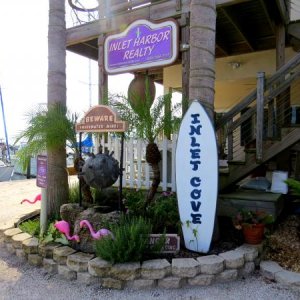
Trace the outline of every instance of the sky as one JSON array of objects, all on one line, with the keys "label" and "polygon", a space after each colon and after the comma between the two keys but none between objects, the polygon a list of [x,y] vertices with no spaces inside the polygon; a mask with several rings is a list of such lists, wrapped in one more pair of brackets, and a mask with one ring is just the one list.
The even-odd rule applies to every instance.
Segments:
[{"label": "sky", "polygon": [[[1,40],[0,55],[0,84],[2,91],[6,121],[6,125],[9,138],[9,143],[13,143],[17,134],[26,127],[26,114],[41,104],[47,103],[47,43],[48,21],[48,0],[17,0],[3,1],[0,2],[0,36]],[[90,103],[93,105],[98,104],[98,90],[97,85],[98,71],[97,62],[91,61],[91,80],[89,81],[89,60],[80,56],[67,51],[67,57],[66,61],[67,67],[66,71],[67,77],[67,105],[69,110],[81,114],[88,110]],[[124,74],[109,77],[109,91],[113,93],[121,93],[126,94],[128,86],[133,77],[131,74]],[[5,137],[2,117],[2,113],[0,116],[0,139]],[[89,82],[92,87],[91,93],[89,93]],[[67,13],[66,18],[71,18]]]}]

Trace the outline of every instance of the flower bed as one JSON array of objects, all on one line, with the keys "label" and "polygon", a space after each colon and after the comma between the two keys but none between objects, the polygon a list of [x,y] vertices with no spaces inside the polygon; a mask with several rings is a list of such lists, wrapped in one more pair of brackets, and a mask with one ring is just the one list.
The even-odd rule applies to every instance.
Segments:
[{"label": "flower bed", "polygon": [[42,266],[48,273],[57,274],[61,277],[68,280],[76,280],[81,283],[90,284],[96,283],[105,288],[121,289],[126,288],[139,289],[156,287],[165,288],[179,288],[187,285],[192,286],[203,286],[212,284],[216,282],[226,282],[250,275],[255,269],[259,262],[258,254],[262,247],[260,246],[242,245],[236,249],[216,255],[200,256],[196,258],[174,258],[170,263],[165,259],[156,259],[144,261],[140,263],[135,262],[133,263],[113,264],[96,257],[92,254],[79,252],[69,247],[54,243],[43,246],[39,244],[38,240],[26,233],[24,233],[18,228],[5,228],[0,228],[1,235],[6,245],[8,251],[33,265]]}]

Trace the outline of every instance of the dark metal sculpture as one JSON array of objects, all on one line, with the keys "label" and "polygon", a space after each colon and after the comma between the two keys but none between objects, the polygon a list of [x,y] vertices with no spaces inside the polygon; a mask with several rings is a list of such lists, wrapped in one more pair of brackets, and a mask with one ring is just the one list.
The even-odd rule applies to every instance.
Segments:
[{"label": "dark metal sculpture", "polygon": [[109,153],[107,152],[105,153],[99,153],[96,155],[92,154],[85,162],[82,168],[82,175],[86,183],[90,186],[100,190],[112,186],[116,182],[120,174],[119,162],[113,157],[113,152]]}]

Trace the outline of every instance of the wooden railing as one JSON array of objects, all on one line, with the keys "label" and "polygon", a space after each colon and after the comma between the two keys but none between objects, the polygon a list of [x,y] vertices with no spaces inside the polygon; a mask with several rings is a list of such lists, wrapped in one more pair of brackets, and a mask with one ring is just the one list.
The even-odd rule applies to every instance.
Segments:
[{"label": "wooden railing", "polygon": [[[265,78],[265,74],[262,72],[257,73],[257,87],[245,98],[230,110],[223,115],[216,123],[216,128],[218,136],[222,136],[221,140],[226,141],[227,155],[228,161],[239,160],[243,151],[243,147],[246,146],[256,149],[256,159],[259,163],[263,158],[263,153],[264,145],[263,140],[280,138],[280,129],[286,125],[287,121],[290,117],[290,87],[296,84],[297,86],[293,86],[294,94],[298,93],[300,98],[300,84],[295,82],[300,76],[300,54],[297,54],[286,64],[281,68],[272,76],[268,79]],[[225,148],[225,142],[219,146]]]}]

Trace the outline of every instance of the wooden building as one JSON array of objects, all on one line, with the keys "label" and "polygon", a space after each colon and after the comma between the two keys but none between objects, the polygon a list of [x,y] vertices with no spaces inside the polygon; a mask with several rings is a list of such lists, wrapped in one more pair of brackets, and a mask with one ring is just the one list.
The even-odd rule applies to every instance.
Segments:
[{"label": "wooden building", "polygon": [[[214,109],[216,113],[216,128],[220,149],[220,154],[228,160],[229,168],[227,174],[221,174],[220,188],[223,189],[235,183],[260,167],[274,162],[276,169],[287,170],[295,176],[299,178],[300,162],[299,154],[300,127],[296,126],[300,123],[300,87],[299,74],[300,54],[297,53],[300,41],[300,24],[290,21],[290,0],[215,0],[217,10],[215,44],[215,88]],[[175,63],[170,66],[148,69],[147,73],[151,75],[156,82],[163,84],[165,91],[173,90],[181,92],[184,98],[189,98],[189,79],[191,42],[189,38],[190,30],[191,0],[132,0],[128,1],[116,0],[99,0],[98,19],[67,29],[67,50],[97,61],[99,66],[99,100],[103,98],[107,89],[108,76],[105,72],[103,63],[104,41],[108,35],[121,32],[135,20],[163,21],[169,18],[175,19],[179,27],[179,38],[180,52]]]}]

